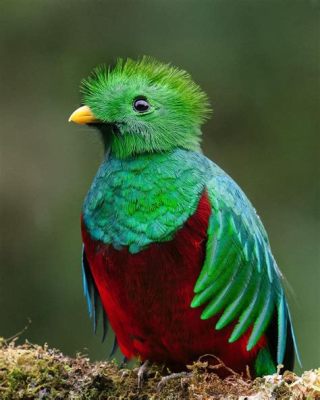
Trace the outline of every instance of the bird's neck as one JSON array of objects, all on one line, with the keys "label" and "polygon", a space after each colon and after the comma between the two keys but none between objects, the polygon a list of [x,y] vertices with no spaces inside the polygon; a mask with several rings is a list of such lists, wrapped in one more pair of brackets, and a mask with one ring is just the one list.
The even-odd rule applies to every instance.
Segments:
[{"label": "bird's neck", "polygon": [[148,154],[152,156],[157,160],[159,153],[167,153],[169,154],[175,151],[179,148],[184,150],[198,153],[202,153],[200,144],[201,140],[201,131],[199,127],[197,127],[190,130],[189,135],[183,136],[183,140],[181,139],[181,144],[175,136],[170,137],[168,133],[169,140],[165,141],[156,141],[151,138],[148,139],[142,135],[123,132],[118,131],[118,134],[102,134],[105,149],[110,149],[110,153],[116,158],[121,159],[132,159]]}]

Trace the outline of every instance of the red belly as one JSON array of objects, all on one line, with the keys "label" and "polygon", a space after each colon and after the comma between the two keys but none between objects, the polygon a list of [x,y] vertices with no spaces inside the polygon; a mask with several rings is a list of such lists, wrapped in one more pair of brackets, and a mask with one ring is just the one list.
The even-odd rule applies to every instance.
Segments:
[{"label": "red belly", "polygon": [[249,332],[232,345],[227,342],[234,326],[233,324],[218,332],[214,327],[219,316],[204,321],[200,319],[202,307],[194,309],[190,307],[194,286],[204,261],[208,221],[212,209],[205,193],[199,203],[197,211],[176,234],[172,241],[149,245],[148,248],[136,254],[130,254],[127,249],[119,251],[108,245],[91,240],[82,223],[83,240],[88,261],[106,313],[117,338],[121,351],[127,358],[138,357],[142,360],[147,360],[167,364],[173,369],[181,369],[204,354],[213,354],[223,360],[225,364],[237,371],[244,371],[247,365],[251,366],[259,348],[265,344],[264,336],[252,351],[248,352],[246,348]]}]

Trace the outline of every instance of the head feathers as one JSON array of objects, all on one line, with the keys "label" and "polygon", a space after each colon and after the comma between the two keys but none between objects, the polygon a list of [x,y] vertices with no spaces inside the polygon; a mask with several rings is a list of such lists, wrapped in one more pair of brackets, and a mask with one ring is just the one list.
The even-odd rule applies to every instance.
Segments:
[{"label": "head feathers", "polygon": [[[168,64],[161,63],[150,57],[144,57],[136,61],[129,59],[118,59],[114,68],[103,66],[96,68],[87,79],[82,82],[81,88],[84,104],[90,107],[96,116],[103,122],[117,125],[121,135],[113,138],[111,145],[113,151],[123,157],[143,152],[168,151],[178,146],[198,152],[201,132],[199,128],[208,116],[210,111],[207,96],[193,80],[189,74]],[[144,97],[151,106],[147,113],[137,113],[133,108],[133,100],[140,96]]]}]

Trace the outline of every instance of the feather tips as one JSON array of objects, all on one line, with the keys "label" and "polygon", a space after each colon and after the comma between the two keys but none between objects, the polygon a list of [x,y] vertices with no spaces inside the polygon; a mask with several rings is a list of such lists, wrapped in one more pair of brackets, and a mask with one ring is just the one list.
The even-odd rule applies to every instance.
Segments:
[{"label": "feather tips", "polygon": [[287,335],[287,324],[288,320],[287,307],[286,302],[284,296],[281,296],[280,302],[278,306],[278,335],[279,341],[278,339],[277,356],[277,361],[280,365],[283,361],[285,352]]}]

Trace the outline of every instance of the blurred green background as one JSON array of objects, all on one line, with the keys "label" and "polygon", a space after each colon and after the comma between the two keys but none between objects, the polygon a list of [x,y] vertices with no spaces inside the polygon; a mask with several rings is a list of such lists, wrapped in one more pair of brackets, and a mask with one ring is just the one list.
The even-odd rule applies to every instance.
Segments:
[{"label": "blurred green background", "polygon": [[21,338],[40,343],[47,342],[71,355],[79,351],[87,353],[94,359],[104,359],[107,349],[93,333],[82,292],[80,269],[81,246],[79,216],[83,199],[102,157],[102,147],[97,136],[88,128],[67,124],[68,115],[79,105],[79,83],[96,64],[112,62],[118,56],[136,57],[147,54],[187,69],[209,95],[215,113],[204,129],[204,152],[236,179],[253,202],[268,230],[274,254],[294,293],[288,293],[305,369],[320,366],[320,338],[319,167],[319,51],[319,1],[239,1],[235,0],[169,1],[142,0],[132,1],[2,1],[0,19],[0,100],[1,130],[0,163],[1,194],[0,335],[8,338],[22,329],[29,318],[33,321]]}]

